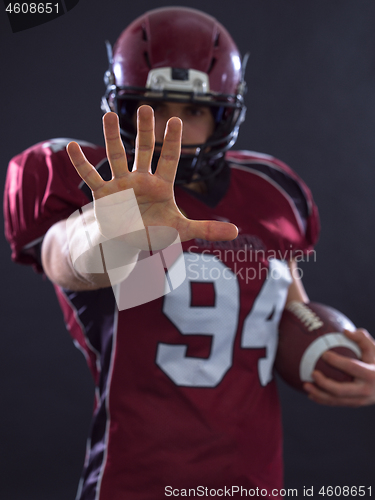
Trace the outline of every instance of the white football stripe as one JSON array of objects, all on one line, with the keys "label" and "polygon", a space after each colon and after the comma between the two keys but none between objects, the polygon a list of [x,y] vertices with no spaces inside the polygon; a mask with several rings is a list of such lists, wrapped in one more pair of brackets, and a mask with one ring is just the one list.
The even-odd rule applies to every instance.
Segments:
[{"label": "white football stripe", "polygon": [[324,352],[334,347],[346,347],[350,349],[361,359],[361,351],[357,344],[350,340],[341,333],[331,333],[320,337],[310,344],[310,345],[303,354],[300,364],[300,377],[302,381],[311,382],[313,381],[311,374],[314,369],[317,362]]}]

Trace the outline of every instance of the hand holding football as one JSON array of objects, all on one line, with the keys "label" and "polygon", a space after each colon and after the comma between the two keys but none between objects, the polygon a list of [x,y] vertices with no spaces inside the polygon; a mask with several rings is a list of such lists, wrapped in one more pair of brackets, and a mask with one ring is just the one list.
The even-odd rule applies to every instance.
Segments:
[{"label": "hand holding football", "polygon": [[286,306],[279,324],[279,343],[275,361],[275,369],[288,384],[299,390],[303,390],[303,382],[313,382],[311,375],[315,368],[327,376],[341,382],[353,380],[350,376],[325,362],[321,357],[325,351],[332,350],[342,355],[357,359],[361,359],[361,352],[357,344],[350,340],[343,334],[344,330],[355,331],[355,326],[345,315],[331,307],[313,302],[305,304],[291,300]]}]

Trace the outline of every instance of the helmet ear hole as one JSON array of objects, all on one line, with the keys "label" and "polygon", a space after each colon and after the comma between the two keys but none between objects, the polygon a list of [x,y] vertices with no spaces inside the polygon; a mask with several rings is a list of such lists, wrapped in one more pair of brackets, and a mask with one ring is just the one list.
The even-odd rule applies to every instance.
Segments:
[{"label": "helmet ear hole", "polygon": [[148,52],[146,51],[144,51],[143,55],[147,66],[150,70],[152,67],[150,61]]},{"label": "helmet ear hole", "polygon": [[217,60],[214,56],[211,60],[209,68],[207,72],[209,74],[210,74],[214,67]]}]

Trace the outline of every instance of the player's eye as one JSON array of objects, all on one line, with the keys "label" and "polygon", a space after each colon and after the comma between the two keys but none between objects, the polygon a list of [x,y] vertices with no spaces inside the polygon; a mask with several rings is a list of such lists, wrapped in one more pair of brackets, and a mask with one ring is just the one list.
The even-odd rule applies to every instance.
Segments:
[{"label": "player's eye", "polygon": [[208,111],[208,109],[207,107],[197,106],[190,106],[187,108],[187,112],[192,116],[201,116],[205,115]]}]

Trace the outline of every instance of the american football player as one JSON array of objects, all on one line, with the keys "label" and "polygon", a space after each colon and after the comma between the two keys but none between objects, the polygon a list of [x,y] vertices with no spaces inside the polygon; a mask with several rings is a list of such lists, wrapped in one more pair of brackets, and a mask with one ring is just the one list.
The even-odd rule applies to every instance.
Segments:
[{"label": "american football player", "polygon": [[[71,335],[85,356],[97,386],[96,401],[85,464],[77,500],[112,499],[155,500],[201,488],[215,489],[218,495],[234,485],[248,490],[262,489],[275,498],[282,498],[282,441],[280,408],[272,369],[276,351],[278,322],[287,300],[308,301],[294,257],[311,252],[319,234],[319,215],[308,187],[288,166],[271,156],[248,151],[231,151],[245,114],[245,63],[227,30],[211,16],[190,8],[168,7],[149,11],[126,28],[112,48],[107,42],[109,67],[105,75],[106,90],[102,103],[106,149],[78,140],[69,144],[59,139],[37,144],[13,159],[9,166],[5,199],[6,233],[16,262],[29,263],[52,280]],[[92,271],[89,251],[84,271],[73,264],[70,248],[84,248],[79,215],[72,223],[69,241],[66,221],[74,212],[96,222],[97,232],[90,233],[90,247],[98,250],[105,234],[125,232],[127,222],[113,196],[132,190],[145,228],[159,226],[175,228],[181,241],[187,277],[179,287],[169,283],[169,291],[153,300],[122,310],[116,306],[115,287],[120,285],[132,295],[131,277],[138,265],[146,261],[141,246],[121,239],[129,267],[114,288],[109,272]],[[354,381],[340,384],[314,371],[314,382],[304,385],[311,399],[323,404],[357,406],[375,403],[375,344],[366,330],[347,333],[362,349],[362,362],[330,353],[325,354],[326,361],[354,376]],[[100,201],[109,200],[110,217],[101,217]],[[240,496],[240,491],[231,491],[231,496]]]}]

